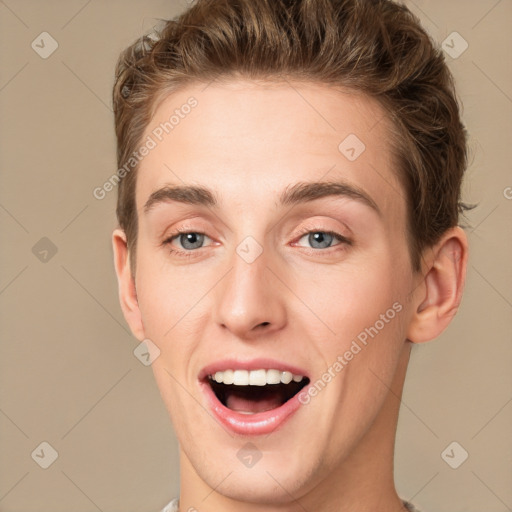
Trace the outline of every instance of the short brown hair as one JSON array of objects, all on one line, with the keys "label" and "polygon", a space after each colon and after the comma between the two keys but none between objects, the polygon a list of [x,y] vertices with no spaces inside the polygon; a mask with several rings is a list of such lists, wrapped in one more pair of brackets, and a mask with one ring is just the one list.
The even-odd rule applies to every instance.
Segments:
[{"label": "short brown hair", "polygon": [[[412,266],[418,271],[422,249],[435,243],[447,229],[458,224],[459,214],[468,206],[460,201],[461,184],[467,161],[467,136],[461,120],[452,77],[441,51],[421,26],[419,21],[405,6],[389,0],[198,0],[180,16],[167,22],[156,39],[144,35],[121,53],[116,68],[116,80],[113,90],[118,169],[122,167],[141,143],[143,134],[159,102],[169,93],[194,82],[207,83],[220,78],[278,79],[284,76],[299,80],[340,86],[364,93],[378,100],[388,114],[396,133],[390,135],[398,167],[398,175],[405,192],[408,211],[408,235]],[[119,182],[117,212],[119,224],[126,234],[134,274],[138,224],[135,201],[136,167]]]}]

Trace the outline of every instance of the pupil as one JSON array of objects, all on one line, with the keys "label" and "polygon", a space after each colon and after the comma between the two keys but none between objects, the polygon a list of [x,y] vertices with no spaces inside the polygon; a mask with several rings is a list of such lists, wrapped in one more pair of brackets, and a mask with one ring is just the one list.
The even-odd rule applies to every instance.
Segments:
[{"label": "pupil", "polygon": [[[319,232],[317,232],[310,235],[313,239],[313,240],[316,244],[317,242],[321,244],[323,243],[323,247],[325,247],[329,246],[329,237],[333,238],[332,237],[332,235],[329,235],[325,233]],[[313,245],[312,241],[310,245]]]},{"label": "pupil", "polygon": [[[204,236],[197,233],[187,233],[183,235],[182,236],[182,244],[184,248],[191,248],[193,249],[201,246],[202,240],[202,236]],[[190,243],[194,247],[192,247],[186,245]]]}]

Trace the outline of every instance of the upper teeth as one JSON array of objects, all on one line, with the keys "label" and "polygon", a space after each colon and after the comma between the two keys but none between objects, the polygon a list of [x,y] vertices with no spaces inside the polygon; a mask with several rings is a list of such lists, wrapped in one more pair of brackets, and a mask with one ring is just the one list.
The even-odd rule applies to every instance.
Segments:
[{"label": "upper teeth", "polygon": [[275,369],[261,369],[248,371],[246,370],[233,370],[229,369],[224,371],[219,371],[212,375],[209,376],[218,383],[231,384],[242,386],[252,385],[261,386],[268,384],[277,384],[282,383],[287,384],[292,381],[299,382],[303,379],[303,376],[293,374],[288,371],[282,371]]}]

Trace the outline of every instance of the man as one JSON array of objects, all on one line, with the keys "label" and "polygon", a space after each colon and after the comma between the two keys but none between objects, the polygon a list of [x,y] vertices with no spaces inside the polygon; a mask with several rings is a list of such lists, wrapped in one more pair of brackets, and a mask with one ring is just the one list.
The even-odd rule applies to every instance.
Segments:
[{"label": "man", "polygon": [[[158,353],[151,366],[180,444],[180,512],[279,511],[396,512],[414,509],[398,497],[393,480],[393,450],[400,402],[411,346],[437,337],[448,325],[459,306],[464,284],[468,252],[466,236],[458,224],[461,182],[466,163],[466,141],[450,74],[439,51],[406,8],[390,1],[336,0],[198,0],[178,20],[167,23],[157,39],[144,38],[128,48],[119,59],[114,96],[119,172],[118,227],[112,237],[122,310],[134,336]],[[178,509],[178,499],[169,508]]]}]

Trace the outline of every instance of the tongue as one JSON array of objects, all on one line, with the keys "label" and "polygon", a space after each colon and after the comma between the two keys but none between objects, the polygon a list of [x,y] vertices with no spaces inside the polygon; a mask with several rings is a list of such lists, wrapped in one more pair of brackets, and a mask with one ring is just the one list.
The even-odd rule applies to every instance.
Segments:
[{"label": "tongue", "polygon": [[278,392],[270,396],[256,400],[252,400],[238,395],[234,393],[230,393],[227,397],[226,406],[233,411],[251,413],[258,413],[274,409],[280,406],[283,403]]}]

